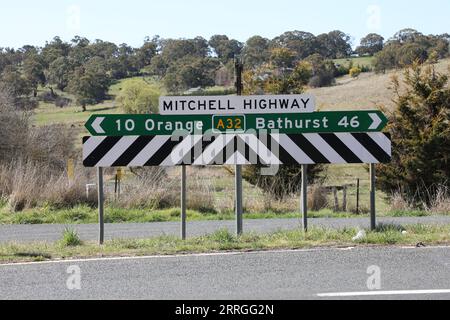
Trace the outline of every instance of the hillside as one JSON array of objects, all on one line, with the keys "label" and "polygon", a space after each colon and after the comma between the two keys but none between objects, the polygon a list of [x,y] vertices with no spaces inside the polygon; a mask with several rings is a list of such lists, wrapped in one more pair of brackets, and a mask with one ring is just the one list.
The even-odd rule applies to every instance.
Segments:
[{"label": "hillside", "polygon": [[[393,93],[390,89],[392,75],[398,75],[401,79],[403,76],[403,70],[389,71],[385,74],[363,73],[357,78],[353,79],[348,76],[337,79],[336,86],[311,89],[306,91],[316,96],[319,110],[340,110],[363,109],[373,109],[383,105],[389,110],[393,108]],[[449,73],[450,59],[445,59],[436,64],[436,71],[443,73]]]}]

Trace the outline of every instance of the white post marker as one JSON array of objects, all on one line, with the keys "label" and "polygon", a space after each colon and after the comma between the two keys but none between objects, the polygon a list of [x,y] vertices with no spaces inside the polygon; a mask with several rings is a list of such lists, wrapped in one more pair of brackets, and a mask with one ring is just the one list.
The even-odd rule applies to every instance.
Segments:
[{"label": "white post marker", "polygon": [[252,96],[176,96],[159,97],[159,110],[161,115],[227,115],[273,113],[311,113],[315,111],[316,105],[314,96],[309,94],[302,94],[300,95],[274,95]]}]

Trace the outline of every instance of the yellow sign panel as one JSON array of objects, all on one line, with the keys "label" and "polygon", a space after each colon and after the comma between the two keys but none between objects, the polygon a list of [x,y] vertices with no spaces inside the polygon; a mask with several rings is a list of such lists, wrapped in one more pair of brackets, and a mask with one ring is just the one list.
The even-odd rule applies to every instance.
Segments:
[{"label": "yellow sign panel", "polygon": [[120,180],[122,179],[124,173],[122,169],[123,168],[118,168],[117,171],[117,179]]},{"label": "yellow sign panel", "polygon": [[74,180],[75,173],[73,172],[75,171],[74,166],[74,161],[73,159],[69,159],[67,162],[67,171],[68,179],[70,180]]}]

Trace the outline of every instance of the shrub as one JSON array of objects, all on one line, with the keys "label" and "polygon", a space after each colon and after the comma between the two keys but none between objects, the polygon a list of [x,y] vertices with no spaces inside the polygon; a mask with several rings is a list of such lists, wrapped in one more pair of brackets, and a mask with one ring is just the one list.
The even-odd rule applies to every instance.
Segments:
[{"label": "shrub", "polygon": [[449,77],[435,72],[433,67],[429,66],[424,69],[416,64],[409,70],[405,71],[405,78],[404,83],[406,90],[400,86],[398,79],[394,78],[393,82],[396,95],[396,109],[391,119],[389,127],[392,134],[392,163],[381,165],[378,171],[378,183],[383,190],[391,194],[398,191],[410,201],[423,200],[428,206],[433,198],[437,185],[441,185],[448,189],[450,185],[450,132],[449,128],[450,116],[450,90],[447,85]]},{"label": "shrub", "polygon": [[25,153],[28,142],[28,138],[30,122],[30,113],[18,109],[14,103],[14,99],[11,93],[5,87],[0,87],[0,122],[1,126],[0,133],[0,163],[9,163]]},{"label": "shrub", "polygon": [[55,106],[62,108],[68,106],[72,101],[71,99],[62,97],[57,97],[54,102]]},{"label": "shrub", "polygon": [[[261,166],[246,166],[243,171],[243,178],[250,183],[261,188],[264,192],[269,194],[276,199],[280,200],[299,191],[301,187],[301,166],[287,166],[280,166],[280,167],[276,175],[272,176],[265,176],[261,175]],[[318,180],[323,170],[323,165],[310,165],[308,168],[308,177],[309,183],[313,183]]]},{"label": "shrub", "polygon": [[327,207],[328,205],[327,193],[323,187],[319,185],[314,185],[309,189],[308,200],[308,208],[313,211],[319,211]]},{"label": "shrub", "polygon": [[83,243],[82,242],[78,234],[75,230],[67,228],[63,231],[62,238],[60,241],[60,245],[64,246],[65,247],[72,247],[79,246]]},{"label": "shrub", "polygon": [[349,75],[353,78],[357,78],[361,73],[362,72],[361,68],[357,67],[352,67],[349,71]]},{"label": "shrub", "polygon": [[73,207],[80,204],[95,205],[97,200],[94,195],[86,200],[85,186],[88,180],[85,175],[84,168],[80,167],[76,168],[75,172],[77,173],[73,181],[69,181],[65,171],[59,172],[41,164],[29,161],[23,163],[20,159],[18,162],[0,166],[0,196],[7,198],[9,209],[14,212],[42,205],[48,205],[59,208]]},{"label": "shrub", "polygon": [[123,110],[127,113],[158,113],[158,104],[159,92],[150,86],[140,81],[127,81],[124,85],[120,93],[117,97],[116,100]]}]

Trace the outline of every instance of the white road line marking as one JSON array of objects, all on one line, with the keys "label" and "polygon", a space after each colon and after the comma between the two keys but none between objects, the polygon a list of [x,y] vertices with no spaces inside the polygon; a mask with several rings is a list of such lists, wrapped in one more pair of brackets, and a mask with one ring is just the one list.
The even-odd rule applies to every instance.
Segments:
[{"label": "white road line marking", "polygon": [[[336,248],[322,248],[300,249],[284,250],[250,251],[219,252],[211,253],[184,254],[170,255],[137,256],[113,257],[95,258],[73,259],[65,259],[34,262],[8,263],[0,264],[0,267],[8,267],[47,264],[58,264],[78,262],[92,262],[113,261],[134,260],[157,259],[163,258],[167,259],[176,258],[201,257],[216,256],[229,256],[245,254],[264,254],[268,253],[272,254],[279,253],[308,253],[313,252],[336,251],[349,251],[363,248],[365,247],[338,247]],[[440,246],[419,248],[420,250],[439,249],[450,249],[450,246]],[[414,249],[419,250],[415,247],[396,247],[392,249]]]},{"label": "white road line marking", "polygon": [[203,257],[214,256],[231,256],[245,254],[285,253],[303,253],[307,252],[330,251],[336,250],[339,251],[345,251],[354,249],[356,247],[345,247],[341,248],[331,248],[307,249],[285,250],[252,251],[251,252],[245,251],[224,252],[206,253],[188,254],[166,255],[140,256],[111,257],[97,258],[71,259],[65,259],[33,262],[29,262],[11,263],[0,264],[0,267],[17,266],[35,265],[48,264],[55,264],[83,262],[93,262],[112,261],[135,260],[157,259],[162,258],[168,259],[173,258]]},{"label": "white road line marking", "polygon": [[355,292],[351,292],[329,293],[325,293],[317,294],[318,297],[346,297],[369,296],[393,295],[414,295],[435,294],[450,293],[450,289],[436,289],[434,290],[403,290],[381,291],[377,291]]}]

